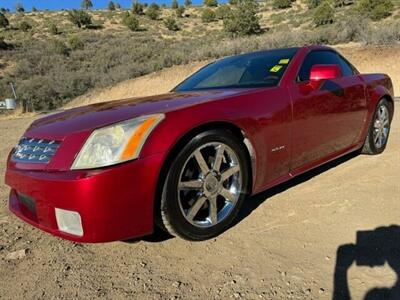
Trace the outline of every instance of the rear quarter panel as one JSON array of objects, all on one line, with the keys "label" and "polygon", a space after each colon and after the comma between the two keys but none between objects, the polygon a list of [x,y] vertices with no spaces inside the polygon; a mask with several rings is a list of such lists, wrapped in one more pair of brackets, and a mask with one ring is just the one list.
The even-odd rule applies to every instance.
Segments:
[{"label": "rear quarter panel", "polygon": [[385,96],[392,104],[392,111],[391,118],[393,118],[394,106],[394,93],[393,84],[389,76],[385,74],[375,74],[363,74],[359,77],[364,81],[365,85],[365,91],[368,110],[367,118],[365,123],[366,125],[364,129],[363,138],[365,139],[368,131],[369,125],[371,121],[377,105],[380,100]]}]

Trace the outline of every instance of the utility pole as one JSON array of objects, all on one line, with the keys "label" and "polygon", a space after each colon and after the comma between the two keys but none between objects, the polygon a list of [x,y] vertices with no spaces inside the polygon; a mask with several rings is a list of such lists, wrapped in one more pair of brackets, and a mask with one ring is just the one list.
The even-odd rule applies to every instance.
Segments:
[{"label": "utility pole", "polygon": [[[14,85],[11,81],[10,84],[15,100],[16,101],[18,101],[18,99]],[[22,112],[25,113],[27,112],[27,105],[26,100],[22,100]]]},{"label": "utility pole", "polygon": [[12,82],[10,83],[11,87],[15,100],[17,100],[17,97],[15,89],[13,83]]}]

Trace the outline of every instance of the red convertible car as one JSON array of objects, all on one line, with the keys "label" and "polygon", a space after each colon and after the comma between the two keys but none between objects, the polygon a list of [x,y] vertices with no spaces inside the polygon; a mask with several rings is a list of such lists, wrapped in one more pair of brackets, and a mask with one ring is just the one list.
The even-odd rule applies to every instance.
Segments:
[{"label": "red convertible car", "polygon": [[33,122],[9,156],[5,181],[11,188],[9,203],[11,211],[25,221],[56,236],[79,242],[102,242],[126,239],[151,234],[157,225],[172,234],[188,240],[204,240],[215,236],[227,229],[248,196],[260,192],[329,161],[353,151],[360,151],[367,154],[379,154],[386,148],[394,109],[392,82],[388,76],[381,74],[363,75],[335,50],[321,45],[258,52],[228,57],[209,64],[188,78],[167,94],[139,99],[130,99],[90,105],[47,116]]}]

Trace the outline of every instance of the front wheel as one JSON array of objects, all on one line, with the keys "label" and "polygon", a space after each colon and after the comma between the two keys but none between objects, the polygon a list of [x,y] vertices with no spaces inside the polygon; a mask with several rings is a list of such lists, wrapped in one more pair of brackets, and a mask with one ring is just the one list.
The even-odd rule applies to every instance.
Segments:
[{"label": "front wheel", "polygon": [[235,136],[228,131],[220,130],[212,130],[199,134],[184,146],[173,162],[164,183],[160,206],[162,226],[171,234],[189,240],[203,240],[211,238],[223,232],[231,223],[236,216],[247,193],[248,185],[248,170],[246,153],[242,144]]},{"label": "front wheel", "polygon": [[385,150],[389,136],[390,131],[391,113],[391,105],[387,100],[383,98],[379,102],[377,106],[373,117],[370,126],[368,134],[361,152],[364,154],[376,155],[381,153]]}]

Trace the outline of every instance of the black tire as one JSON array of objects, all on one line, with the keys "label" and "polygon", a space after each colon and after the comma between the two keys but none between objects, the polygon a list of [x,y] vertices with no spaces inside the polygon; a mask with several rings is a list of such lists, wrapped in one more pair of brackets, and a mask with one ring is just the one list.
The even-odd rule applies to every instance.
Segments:
[{"label": "black tire", "polygon": [[[248,192],[249,176],[249,168],[248,164],[247,153],[243,144],[238,138],[228,131],[222,130],[210,130],[199,134],[186,144],[172,162],[163,185],[162,194],[160,198],[158,216],[156,211],[156,224],[157,224],[172,235],[180,237],[187,240],[198,241],[209,239],[218,235],[227,229],[236,216]],[[204,227],[195,226],[187,219],[180,203],[181,192],[178,187],[184,170],[190,159],[195,159],[192,154],[200,148],[211,143],[220,143],[228,146],[235,153],[240,169],[240,175],[233,175],[241,178],[241,191],[237,195],[238,199],[232,206],[229,214],[215,224]],[[202,191],[195,192],[204,195],[206,188],[204,182]],[[208,166],[212,169],[212,164],[208,162]],[[221,168],[224,163],[222,161]],[[207,208],[211,211],[211,207]],[[214,155],[217,156],[217,151]],[[220,182],[224,181],[221,178]]]},{"label": "black tire", "polygon": [[[385,150],[389,136],[392,116],[393,113],[391,104],[384,98],[382,98],[377,105],[369,127],[369,130],[365,142],[361,151],[362,154],[373,155],[381,154]],[[387,110],[388,114],[387,136],[384,141],[381,145],[377,145],[374,140],[375,122],[377,120],[379,111],[382,107]]]}]

